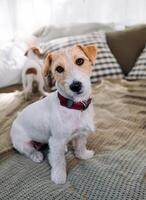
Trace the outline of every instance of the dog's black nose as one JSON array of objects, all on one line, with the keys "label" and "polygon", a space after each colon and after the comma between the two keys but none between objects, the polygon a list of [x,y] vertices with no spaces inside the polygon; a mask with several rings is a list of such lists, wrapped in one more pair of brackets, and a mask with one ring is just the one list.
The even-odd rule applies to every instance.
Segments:
[{"label": "dog's black nose", "polygon": [[70,85],[70,89],[74,92],[80,92],[80,91],[82,87],[82,83],[78,81],[72,81],[74,82]]}]

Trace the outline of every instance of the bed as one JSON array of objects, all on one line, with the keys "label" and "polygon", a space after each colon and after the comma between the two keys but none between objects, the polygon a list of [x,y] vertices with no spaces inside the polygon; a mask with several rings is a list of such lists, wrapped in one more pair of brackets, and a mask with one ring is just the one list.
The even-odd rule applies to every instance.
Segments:
[{"label": "bed", "polygon": [[[108,62],[110,66],[111,58],[116,70],[102,70],[100,62],[96,62],[98,71],[101,70],[101,78],[104,74],[104,79],[99,83],[95,78],[90,80],[97,83],[93,83],[93,101],[94,105],[96,129],[95,133],[90,136],[88,140],[88,149],[95,149],[95,156],[91,159],[87,161],[78,160],[74,156],[72,145],[70,144],[66,155],[67,163],[67,171],[68,173],[66,185],[55,185],[50,178],[50,166],[47,159],[48,146],[44,148],[43,152],[45,156],[45,160],[41,164],[37,164],[17,152],[12,148],[9,135],[11,124],[20,111],[29,104],[39,99],[37,94],[29,101],[25,102],[21,85],[15,85],[4,88],[0,88],[0,200],[24,200],[28,199],[35,200],[43,200],[48,199],[63,200],[67,199],[74,200],[138,200],[142,200],[146,199],[146,78],[142,80],[125,81],[126,77],[132,69],[137,58],[144,48],[146,31],[146,25],[138,28],[130,29],[123,32],[107,33],[107,40],[113,54],[115,55],[116,59],[112,57],[104,38],[102,47],[106,48],[106,55],[107,61],[102,62],[102,68],[106,67]],[[50,29],[43,28],[36,32],[36,36],[42,36],[42,46],[46,52],[59,47],[62,42],[60,39],[47,44]],[[83,42],[92,42],[92,38],[89,34],[87,38],[78,36],[74,36],[74,38],[63,38],[65,46],[81,40]],[[136,68],[137,72],[142,72],[135,77],[141,79],[145,72],[145,68],[141,68],[143,61],[144,63],[143,55],[146,56],[146,46],[144,51]],[[95,26],[91,26],[94,30],[93,31],[97,30]],[[54,32],[51,32],[51,36],[55,37]],[[99,43],[101,46],[101,37],[99,37]],[[128,57],[125,48],[129,50]],[[87,34],[89,30],[83,29]],[[120,64],[117,64],[116,58]],[[61,36],[65,36],[66,32]],[[107,76],[110,74],[112,77]],[[102,56],[105,57],[104,53]]]},{"label": "bed", "polygon": [[[80,161],[74,157],[72,146],[69,144],[69,150],[66,155],[67,161],[67,167],[68,175],[66,185],[55,185],[50,179],[50,166],[46,157],[44,161],[40,164],[35,163],[23,156],[13,150],[9,138],[9,132],[10,126],[18,111],[27,105],[38,99],[37,95],[31,101],[26,103],[23,98],[21,91],[11,92],[11,88],[6,88],[7,93],[0,93],[0,107],[2,115],[0,117],[0,150],[0,199],[10,200],[22,199],[29,199],[33,200],[46,199],[72,199],[104,200],[108,199],[119,200],[142,200],[146,199],[146,80],[140,81],[129,82],[125,80],[105,80],[100,84],[93,84],[93,95],[95,115],[96,132],[89,137],[88,144],[88,148],[96,150],[95,156],[91,159],[87,161]],[[4,97],[5,98],[13,99],[8,105],[2,106]],[[15,103],[15,109],[11,110],[11,103]],[[44,148],[44,155],[47,155],[48,147]],[[15,86],[16,89],[21,89],[21,87]]]}]

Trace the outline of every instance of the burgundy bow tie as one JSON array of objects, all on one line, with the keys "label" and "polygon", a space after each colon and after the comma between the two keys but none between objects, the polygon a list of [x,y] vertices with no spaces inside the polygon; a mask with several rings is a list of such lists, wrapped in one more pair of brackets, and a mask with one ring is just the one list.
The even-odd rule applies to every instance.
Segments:
[{"label": "burgundy bow tie", "polygon": [[80,110],[83,111],[87,109],[90,104],[92,99],[90,97],[88,100],[80,102],[75,102],[72,100],[68,99],[63,96],[58,92],[58,97],[60,101],[60,103],[61,105],[70,109]]}]

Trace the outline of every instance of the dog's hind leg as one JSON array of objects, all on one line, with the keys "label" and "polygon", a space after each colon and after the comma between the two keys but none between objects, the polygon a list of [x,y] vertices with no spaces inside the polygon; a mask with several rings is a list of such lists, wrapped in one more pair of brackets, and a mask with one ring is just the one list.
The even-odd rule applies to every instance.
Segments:
[{"label": "dog's hind leg", "polygon": [[27,101],[30,97],[32,93],[32,88],[33,90],[32,86],[33,88],[33,82],[34,80],[33,75],[27,75],[26,79],[27,78],[26,82],[27,81],[26,87],[24,87],[24,92],[25,98]]},{"label": "dog's hind leg", "polygon": [[39,151],[34,148],[30,140],[29,142],[27,142],[23,143],[23,151],[20,150],[21,152],[22,153],[26,155],[26,156],[35,162],[37,162],[38,163],[43,161],[43,154]]},{"label": "dog's hind leg", "polygon": [[35,148],[30,138],[26,137],[28,136],[22,133],[22,135],[19,131],[19,134],[17,129],[17,133],[15,128],[16,127],[12,128],[11,133],[11,138],[13,146],[13,147],[21,153],[25,155],[29,158],[35,162],[39,162],[38,163],[43,161],[43,154],[39,151],[36,149]]}]

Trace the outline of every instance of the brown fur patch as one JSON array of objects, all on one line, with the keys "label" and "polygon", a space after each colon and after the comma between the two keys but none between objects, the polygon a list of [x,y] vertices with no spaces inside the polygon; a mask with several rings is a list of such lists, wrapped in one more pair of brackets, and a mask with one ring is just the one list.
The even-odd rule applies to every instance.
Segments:
[{"label": "brown fur patch", "polygon": [[26,71],[27,76],[28,74],[32,74],[37,75],[37,70],[34,68],[28,68]]},{"label": "brown fur patch", "polygon": [[79,47],[85,54],[89,59],[93,65],[94,64],[95,64],[97,52],[97,49],[95,45],[86,45],[88,46],[80,45],[80,44],[76,46]]},{"label": "brown fur patch", "polygon": [[[74,65],[75,66],[81,71],[88,75],[91,73],[92,69],[92,67],[90,59],[81,48],[78,47],[78,45],[76,45],[74,46],[68,50],[69,54],[71,55]],[[80,66],[79,67],[76,63],[76,59],[78,58],[83,58],[84,60],[84,64]]]},{"label": "brown fur patch", "polygon": [[34,54],[35,54],[40,58],[44,57],[43,56],[43,53],[41,53],[40,49],[36,48],[37,47],[33,47],[31,48]]},{"label": "brown fur patch", "polygon": [[48,76],[51,71],[52,55],[53,54],[48,54],[47,58],[45,59],[44,70],[44,75],[45,77]]},{"label": "brown fur patch", "polygon": [[36,55],[37,55],[38,58],[42,59],[44,55],[39,48],[35,47],[31,47],[33,48],[27,50],[24,55],[27,56],[28,56],[29,51],[32,50],[32,52]]}]

